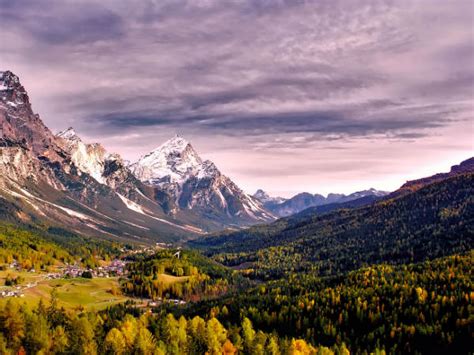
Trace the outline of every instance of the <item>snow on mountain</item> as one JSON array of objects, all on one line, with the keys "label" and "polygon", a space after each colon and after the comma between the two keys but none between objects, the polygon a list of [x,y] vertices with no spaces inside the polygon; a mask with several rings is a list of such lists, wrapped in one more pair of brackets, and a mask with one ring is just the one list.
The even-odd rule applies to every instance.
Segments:
[{"label": "snow on mountain", "polygon": [[6,92],[10,92],[11,95],[2,97],[4,102],[13,107],[17,107],[18,105],[29,104],[28,97],[24,88],[20,84],[19,78],[10,71],[6,71],[4,72],[0,72],[0,91]]},{"label": "snow on mountain", "polygon": [[54,135],[51,132],[44,124],[37,114],[33,112],[30,104],[28,95],[25,89],[21,84],[19,79],[16,75],[9,71],[4,71],[0,73],[0,84],[2,88],[0,91],[0,146],[20,146],[30,150],[35,154],[46,157],[51,161],[61,162],[64,158],[60,147],[56,144]]},{"label": "snow on mountain", "polygon": [[369,188],[371,189],[356,192],[346,196],[346,201],[347,199],[347,198],[352,199],[359,198],[363,197],[370,196],[382,197],[388,194],[389,192],[377,190],[373,188]]},{"label": "snow on mountain", "polygon": [[140,200],[144,198],[150,202],[156,204],[156,202],[151,200],[149,196],[145,196],[141,190],[143,184],[132,174],[126,163],[119,154],[113,153],[108,153],[103,146],[98,143],[85,144],[73,128],[69,128],[60,132],[56,135],[60,140],[62,146],[66,152],[70,154],[71,160],[78,169],[78,174],[85,173],[89,175],[101,184],[103,184],[130,197],[135,195]]},{"label": "snow on mountain", "polygon": [[58,133],[56,136],[66,140],[75,142],[77,141],[81,141],[80,137],[77,134],[75,130],[71,127],[68,128]]},{"label": "snow on mountain", "polygon": [[107,154],[106,150],[98,143],[91,144],[87,144],[83,142],[72,127],[70,127],[63,131],[59,132],[56,136],[64,140],[65,143],[63,147],[71,155],[71,159],[75,165],[79,168],[79,170],[90,175],[97,181],[102,184],[106,183],[103,175],[104,171],[105,162]]},{"label": "snow on mountain", "polygon": [[[202,160],[187,141],[177,136],[142,159],[142,165],[131,166],[116,154],[110,154],[98,143],[89,144],[82,140],[72,127],[55,135],[32,110],[27,92],[16,75],[9,71],[0,71],[0,198],[2,202],[0,218],[31,223],[41,223],[88,235],[114,237],[124,240],[157,241],[172,241],[236,225],[247,225],[272,218],[259,204],[247,196],[226,177],[222,175],[212,162]],[[131,172],[130,167],[143,169],[138,172],[147,183],[142,182]]]},{"label": "snow on mountain", "polygon": [[259,201],[247,195],[233,182],[219,171],[213,162],[201,159],[190,143],[182,137],[177,135],[146,155],[130,166],[133,173],[143,182],[162,188],[174,197],[177,206],[182,209],[200,210],[218,220],[229,220],[237,224],[247,220],[262,221],[270,220],[274,218],[263,206]]},{"label": "snow on mountain", "polygon": [[196,175],[199,171],[203,169],[203,163],[201,159],[188,141],[178,135],[176,135],[151,152],[144,156],[136,163],[131,165],[131,169],[139,179],[156,185],[174,183],[181,183],[185,181],[189,175]]}]

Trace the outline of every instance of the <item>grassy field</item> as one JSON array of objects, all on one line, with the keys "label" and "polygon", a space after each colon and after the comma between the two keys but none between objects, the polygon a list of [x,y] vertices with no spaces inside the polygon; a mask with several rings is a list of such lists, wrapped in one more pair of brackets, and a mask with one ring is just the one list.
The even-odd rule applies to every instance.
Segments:
[{"label": "grassy field", "polygon": [[[47,280],[39,281],[37,285],[23,290],[25,296],[18,300],[29,305],[36,305],[41,298],[47,304],[51,298],[51,293],[55,288],[59,305],[69,309],[76,309],[99,310],[111,305],[126,301],[129,298],[119,294],[114,296],[111,292],[112,289],[119,290],[118,278],[100,278],[90,279],[78,278],[76,279],[67,279]],[[1,298],[0,302],[6,302],[9,298]]]},{"label": "grassy field", "polygon": [[[37,283],[37,285],[29,288],[21,289],[25,296],[15,299],[31,306],[36,306],[41,298],[45,303],[49,303],[53,289],[55,288],[59,305],[68,309],[101,310],[111,305],[123,302],[131,298],[121,295],[118,278],[98,278],[88,279],[84,278],[66,279],[44,280],[46,274],[40,273],[21,272],[8,270],[6,271],[0,271],[0,290],[11,289],[3,287],[7,274],[14,277],[21,276],[24,280],[21,284],[23,287],[30,283]],[[190,276],[184,276],[178,277],[166,274],[159,274],[157,279],[165,285],[184,282],[188,280]],[[8,298],[0,298],[0,304],[7,302]],[[111,291],[113,290],[118,291],[114,296]]]}]

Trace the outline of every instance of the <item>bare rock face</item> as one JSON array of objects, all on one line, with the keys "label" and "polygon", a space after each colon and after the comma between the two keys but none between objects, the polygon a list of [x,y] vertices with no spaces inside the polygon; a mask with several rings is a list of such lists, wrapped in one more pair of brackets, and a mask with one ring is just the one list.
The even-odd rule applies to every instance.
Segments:
[{"label": "bare rock face", "polygon": [[103,176],[104,166],[107,152],[99,143],[89,144],[84,143],[71,127],[66,130],[61,132],[56,135],[58,141],[61,146],[70,156],[72,161],[79,170],[79,173],[86,173],[93,177],[98,182],[104,184],[105,182]]},{"label": "bare rock face", "polygon": [[72,162],[77,169],[78,175],[86,174],[99,183],[107,186],[134,202],[140,203],[142,199],[153,199],[154,191],[145,185],[133,175],[125,162],[119,154],[113,153],[108,153],[104,147],[99,143],[85,143],[78,135],[72,127],[60,132],[56,136],[60,146],[68,153]]},{"label": "bare rock face", "polygon": [[23,184],[30,183],[37,183],[46,182],[58,190],[63,190],[64,186],[57,180],[54,173],[49,169],[45,169],[41,161],[34,156],[30,150],[28,150],[21,146],[12,146],[0,148],[0,172],[4,175],[0,180],[0,186],[6,187],[7,183],[12,181]]},{"label": "bare rock face", "polygon": [[[160,203],[154,199],[155,189],[144,185],[136,179],[119,156],[110,154],[99,144],[86,144],[71,130],[64,131],[56,137],[32,110],[28,95],[17,76],[9,71],[1,71],[0,76],[0,206],[0,219],[11,219],[12,216],[1,214],[1,210],[20,211],[24,220],[37,221],[86,234],[124,239],[151,240],[170,240],[200,232],[199,228],[188,228],[180,221],[170,221]],[[198,218],[191,217],[186,223],[191,223]]]},{"label": "bare rock face", "polygon": [[44,124],[38,115],[33,113],[27,92],[21,84],[18,77],[9,71],[0,72],[0,146],[11,145],[21,145],[28,149],[30,149],[36,154],[52,161],[64,161],[65,155],[61,148],[56,144],[54,135]]}]

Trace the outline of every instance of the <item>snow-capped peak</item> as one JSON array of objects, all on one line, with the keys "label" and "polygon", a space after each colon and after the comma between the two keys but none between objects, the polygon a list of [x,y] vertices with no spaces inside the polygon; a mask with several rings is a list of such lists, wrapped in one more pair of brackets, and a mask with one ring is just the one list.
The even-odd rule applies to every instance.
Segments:
[{"label": "snow-capped peak", "polygon": [[81,141],[80,137],[77,134],[75,130],[71,127],[68,128],[58,133],[56,136],[70,141]]},{"label": "snow-capped peak", "polygon": [[182,151],[190,144],[186,139],[182,137],[178,134],[177,134],[164,143],[159,147],[157,149],[163,150],[167,149],[170,151],[174,151],[179,152],[177,151]]},{"label": "snow-capped peak", "polygon": [[176,135],[148,154],[139,159],[139,161],[131,166],[134,173],[140,180],[145,181],[174,183],[175,182],[179,183],[186,179],[188,175],[195,174],[200,170],[203,163],[202,160],[188,141],[179,135]]},{"label": "snow-capped peak", "polygon": [[[188,141],[182,137],[177,134],[176,135],[162,144],[158,147],[153,150],[142,158],[143,159],[150,157],[165,156],[175,156],[183,153],[189,146],[192,150],[192,147]],[[196,152],[193,153],[197,156]]]},{"label": "snow-capped peak", "polygon": [[197,174],[197,179],[209,178],[217,176],[221,173],[213,162],[209,160],[205,160],[202,164]]},{"label": "snow-capped peak", "polygon": [[358,198],[367,196],[371,196],[382,197],[388,194],[388,192],[384,191],[377,190],[373,188],[371,188],[367,190],[359,191],[355,192],[349,195],[349,197],[356,197]]},{"label": "snow-capped peak", "polygon": [[178,207],[185,209],[193,209],[205,211],[207,215],[220,215],[223,219],[240,220],[270,220],[275,218],[261,206],[260,202],[247,195],[227,177],[221,173],[213,162],[209,160],[202,160],[188,141],[177,135],[172,138],[140,159],[136,163],[131,165],[130,168],[137,178],[146,183],[159,187],[169,193],[174,199]]},{"label": "snow-capped peak", "polygon": [[286,201],[286,199],[281,197],[274,197],[269,195],[268,193],[261,189],[259,189],[251,196],[254,198],[258,200],[264,204],[264,205],[269,204],[278,204],[282,203]]},{"label": "snow-capped peak", "polygon": [[6,71],[0,71],[0,101],[4,102],[9,106],[14,108],[23,107],[29,107],[29,99],[27,94],[24,88],[21,84],[19,78],[15,74],[8,70]]}]

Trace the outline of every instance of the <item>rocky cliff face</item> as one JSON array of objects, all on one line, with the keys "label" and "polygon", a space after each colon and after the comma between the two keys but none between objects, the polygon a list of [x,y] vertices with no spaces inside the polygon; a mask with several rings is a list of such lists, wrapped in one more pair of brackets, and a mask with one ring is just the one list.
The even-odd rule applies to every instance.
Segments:
[{"label": "rocky cliff face", "polygon": [[60,161],[64,160],[65,156],[60,147],[57,146],[54,135],[51,132],[44,124],[38,115],[33,113],[27,92],[20,82],[19,78],[10,71],[0,72],[0,146],[15,145],[20,145],[31,150],[37,155],[53,161]]}]

